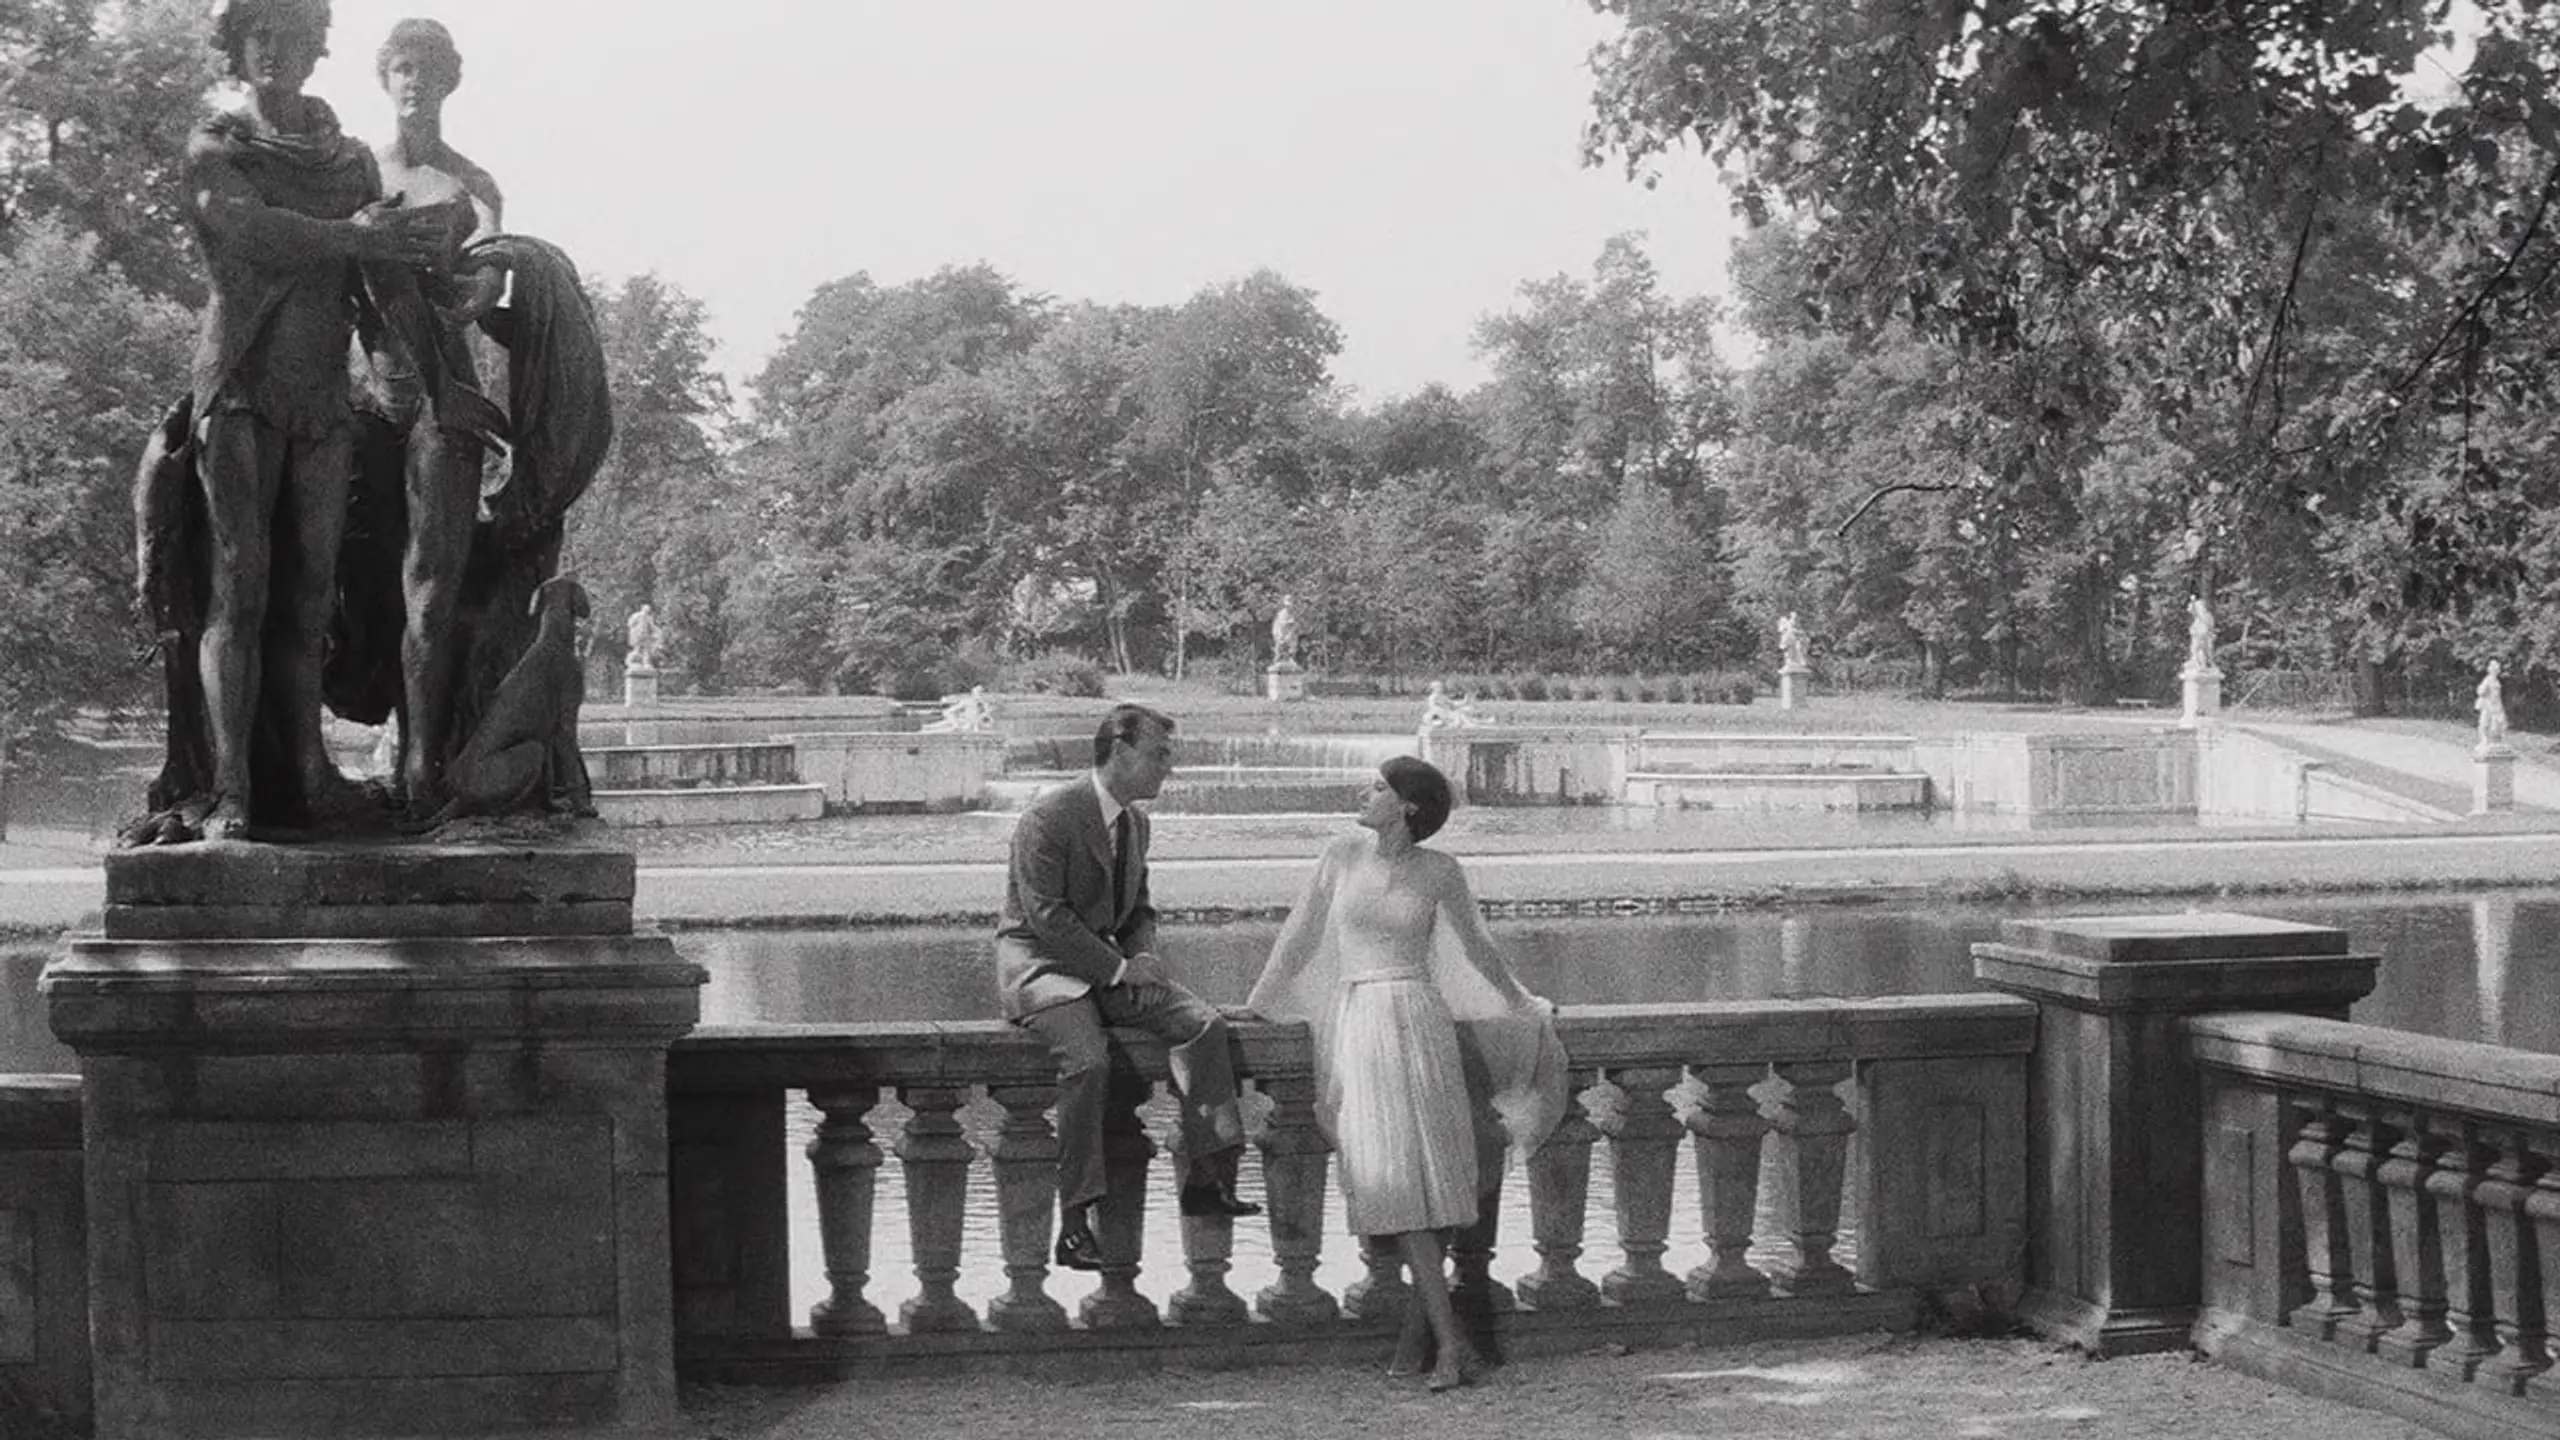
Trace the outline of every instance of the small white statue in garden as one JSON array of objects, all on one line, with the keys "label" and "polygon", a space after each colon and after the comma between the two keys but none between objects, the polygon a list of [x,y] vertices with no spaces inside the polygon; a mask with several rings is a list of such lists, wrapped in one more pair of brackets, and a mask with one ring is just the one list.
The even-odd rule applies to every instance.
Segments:
[{"label": "small white statue in garden", "polygon": [[1275,666],[1296,661],[1299,636],[1299,622],[1294,609],[1294,594],[1284,594],[1271,623],[1272,661]]},{"label": "small white statue in garden", "polygon": [[994,715],[991,702],[986,697],[983,686],[973,686],[968,693],[946,698],[940,717],[922,727],[922,731],[940,733],[988,731],[994,729]]},{"label": "small white statue in garden", "polygon": [[637,673],[654,672],[658,667],[658,658],[664,635],[654,616],[652,606],[645,602],[628,617],[626,624],[626,671]]},{"label": "small white statue in garden", "polygon": [[2201,673],[2214,670],[2214,619],[2205,598],[2199,595],[2191,598],[2189,604],[2188,650],[2186,668],[2189,672]]},{"label": "small white statue in garden", "polygon": [[1790,611],[1781,616],[1778,623],[1778,633],[1783,669],[1794,670],[1810,669],[1806,640],[1795,613]]},{"label": "small white statue in garden", "polygon": [[2502,745],[2506,740],[2508,725],[2503,699],[2500,661],[2491,660],[2475,691],[2478,741],[2483,746]]},{"label": "small white statue in garden", "polygon": [[1480,727],[1495,723],[1492,718],[1478,712],[1470,700],[1450,697],[1443,682],[1435,679],[1429,687],[1420,728],[1427,730]]}]

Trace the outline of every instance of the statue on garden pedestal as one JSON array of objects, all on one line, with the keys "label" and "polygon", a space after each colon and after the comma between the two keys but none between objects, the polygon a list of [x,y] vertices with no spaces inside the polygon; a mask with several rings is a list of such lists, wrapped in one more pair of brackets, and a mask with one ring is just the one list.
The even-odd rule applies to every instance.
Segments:
[{"label": "statue on garden pedestal", "polygon": [[947,698],[939,717],[921,727],[922,731],[935,733],[984,732],[994,729],[994,712],[982,686],[973,686],[968,693]]},{"label": "statue on garden pedestal", "polygon": [[2506,742],[2508,721],[2503,701],[2500,661],[2491,660],[2475,689],[2475,704],[2478,744],[2482,747],[2500,746]]},{"label": "statue on garden pedestal", "polygon": [[1481,727],[1495,723],[1490,717],[1480,714],[1469,699],[1449,697],[1443,681],[1434,680],[1429,687],[1420,728],[1426,730]]},{"label": "statue on garden pedestal", "polygon": [[[378,157],[344,135],[326,104],[302,93],[330,26],[328,0],[222,0],[210,39],[252,94],[248,106],[199,125],[187,145],[184,201],[207,266],[210,292],[188,395],[165,416],[147,444],[136,487],[140,598],[165,668],[168,755],[126,844],[387,830],[390,808],[341,776],[320,741],[321,706],[364,725],[399,718],[401,762],[391,798],[417,817],[442,813],[445,765],[458,756],[537,633],[532,598],[555,572],[566,509],[593,477],[612,435],[601,343],[573,266],[542,242],[498,234],[495,184],[440,142],[440,103],[459,76],[459,59],[441,25],[404,22],[377,65],[401,112],[401,138]],[[509,352],[507,409],[480,393],[463,328],[475,322]],[[485,455],[503,443],[510,462],[484,484]]]},{"label": "statue on garden pedestal", "polygon": [[1299,638],[1299,622],[1295,612],[1293,594],[1284,594],[1271,623],[1272,664],[1276,666],[1296,663]]},{"label": "statue on garden pedestal", "polygon": [[2184,669],[2192,673],[2202,673],[2215,670],[2214,653],[2215,644],[2213,616],[2204,597],[2198,594],[2189,600],[2188,651]]},{"label": "statue on garden pedestal", "polygon": [[1800,671],[1810,669],[1806,639],[1794,611],[1781,615],[1778,624],[1778,633],[1783,669]]},{"label": "statue on garden pedestal", "polygon": [[652,605],[645,601],[626,619],[626,653],[625,668],[627,673],[654,673],[657,669],[663,633],[654,616]]}]

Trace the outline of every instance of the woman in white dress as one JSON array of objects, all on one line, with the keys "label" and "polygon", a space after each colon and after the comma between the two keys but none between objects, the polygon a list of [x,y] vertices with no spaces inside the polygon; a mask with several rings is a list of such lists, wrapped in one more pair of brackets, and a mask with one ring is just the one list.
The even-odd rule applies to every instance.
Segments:
[{"label": "woman in white dress", "polygon": [[[1491,1104],[1516,1144],[1533,1149],[1563,1112],[1565,1067],[1550,1018],[1554,1007],[1522,987],[1486,928],[1456,858],[1418,844],[1441,828],[1453,800],[1446,777],[1424,761],[1400,756],[1385,763],[1358,818],[1372,836],[1346,836],[1327,846],[1304,895],[1285,923],[1248,1004],[1267,1018],[1310,1023],[1320,1085],[1319,1120],[1336,1147],[1349,1227],[1357,1235],[1397,1237],[1419,1303],[1409,1310],[1390,1374],[1416,1374],[1436,1348],[1430,1388],[1443,1390],[1470,1380],[1479,1362],[1451,1307],[1441,1233],[1475,1223],[1479,1194],[1499,1181],[1478,1174],[1476,1117]],[[1470,1092],[1468,1058],[1477,1059],[1483,1092]]]}]

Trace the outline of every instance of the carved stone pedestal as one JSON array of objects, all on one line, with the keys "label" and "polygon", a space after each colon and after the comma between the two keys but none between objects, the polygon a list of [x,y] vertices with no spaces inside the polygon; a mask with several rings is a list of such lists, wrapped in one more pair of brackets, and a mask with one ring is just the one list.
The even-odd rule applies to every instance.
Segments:
[{"label": "carved stone pedestal", "polygon": [[1305,670],[1297,661],[1281,659],[1265,669],[1264,682],[1266,698],[1272,701],[1292,701],[1304,699],[1306,694]]},{"label": "carved stone pedestal", "polygon": [[626,707],[654,705],[660,701],[660,673],[655,667],[627,668],[624,673],[624,703]]},{"label": "carved stone pedestal", "polygon": [[2181,726],[2192,728],[2204,721],[2218,717],[2220,708],[2222,673],[2216,668],[2199,669],[2191,667],[2181,671],[2183,694]]},{"label": "carved stone pedestal", "polygon": [[2502,743],[2487,743],[2474,747],[2472,814],[2479,814],[2510,811],[2514,808],[2514,777],[2517,754],[2511,747]]},{"label": "carved stone pedestal", "polygon": [[1783,667],[1779,674],[1779,708],[1783,711],[1792,711],[1803,707],[1809,697],[1812,674],[1810,667]]},{"label": "carved stone pedestal", "polygon": [[2034,1329],[2102,1355],[2184,1349],[2200,1303],[2203,1236],[2203,1085],[2184,1024],[2189,1016],[2228,1011],[2283,1011],[2338,1019],[2373,986],[2378,957],[2351,953],[2342,930],[2234,914],[2093,917],[2004,922],[2003,943],[1974,945],[1975,974],[1985,985],[2038,1002],[2040,1031],[2028,1086],[2028,1288],[2018,1312]]},{"label": "carved stone pedestal", "polygon": [[73,936],[42,981],[54,1031],[81,1056],[97,1433],[101,1439],[457,1433],[551,1426],[663,1429],[676,1423],[668,1254],[665,1052],[696,1020],[702,971],[629,922],[632,856],[606,850],[206,844],[111,855],[103,931]]}]

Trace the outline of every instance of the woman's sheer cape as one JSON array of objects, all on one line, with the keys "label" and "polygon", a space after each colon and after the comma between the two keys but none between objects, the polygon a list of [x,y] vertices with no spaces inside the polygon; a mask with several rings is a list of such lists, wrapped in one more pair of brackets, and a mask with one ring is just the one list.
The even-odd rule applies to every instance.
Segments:
[{"label": "woman's sheer cape", "polygon": [[[1526,1153],[1540,1145],[1561,1119],[1568,1102],[1568,1060],[1553,1022],[1554,1004],[1536,996],[1509,997],[1468,957],[1462,937],[1436,913],[1432,931],[1431,978],[1454,1019],[1471,1100],[1496,1112],[1511,1143]],[[1340,1097],[1331,1059],[1339,1008],[1346,998],[1332,896],[1328,894],[1323,928],[1297,959],[1275,952],[1253,991],[1251,1007],[1266,1020],[1304,1022],[1310,1027],[1318,1097],[1318,1125],[1329,1140],[1335,1138]],[[1328,848],[1311,894],[1336,883],[1341,846],[1365,843],[1360,836]],[[1497,952],[1481,959],[1507,974],[1507,963]]]}]

